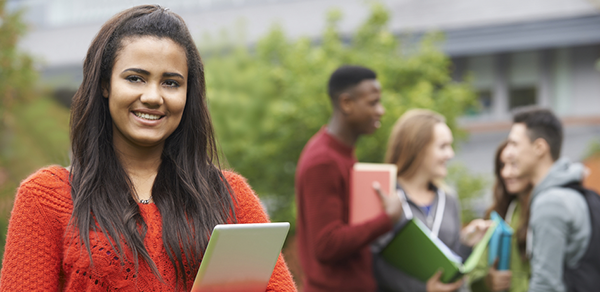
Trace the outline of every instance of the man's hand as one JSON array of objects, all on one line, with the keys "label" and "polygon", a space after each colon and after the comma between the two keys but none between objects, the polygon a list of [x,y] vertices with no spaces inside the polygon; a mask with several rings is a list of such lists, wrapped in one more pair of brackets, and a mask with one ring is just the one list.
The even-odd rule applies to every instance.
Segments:
[{"label": "man's hand", "polygon": [[497,268],[498,263],[498,259],[496,259],[492,267],[488,271],[488,273],[485,278],[485,283],[489,290],[494,291],[500,291],[509,290],[510,287],[512,274],[510,270],[502,271],[498,271]]},{"label": "man's hand", "polygon": [[426,286],[427,292],[450,292],[458,290],[462,285],[463,281],[462,277],[460,280],[459,280],[453,283],[443,283],[440,279],[442,275],[442,271],[438,271],[427,281]]},{"label": "man's hand", "polygon": [[393,224],[395,224],[400,220],[403,211],[402,206],[402,202],[400,198],[394,194],[390,195],[385,194],[382,190],[379,182],[373,182],[373,187],[376,192],[381,200],[382,206],[385,212],[392,221]]}]

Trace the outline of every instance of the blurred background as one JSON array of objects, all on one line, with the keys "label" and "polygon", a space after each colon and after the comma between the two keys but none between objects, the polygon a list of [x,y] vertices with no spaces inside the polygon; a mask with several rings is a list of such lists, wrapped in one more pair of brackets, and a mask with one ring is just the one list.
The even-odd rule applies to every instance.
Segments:
[{"label": "blurred background", "polygon": [[[295,221],[294,176],[297,161],[304,144],[327,122],[331,109],[325,85],[331,72],[343,64],[358,64],[375,69],[383,86],[383,101],[387,111],[376,134],[360,139],[356,154],[361,162],[382,162],[390,127],[405,110],[416,107],[429,108],[445,115],[455,135],[457,155],[451,164],[448,183],[461,199],[464,222],[480,215],[490,202],[494,151],[510,130],[512,110],[522,106],[537,105],[553,109],[566,125],[563,155],[585,163],[592,171],[586,182],[588,186],[600,190],[600,0],[390,0],[377,2],[352,0],[174,0],[157,2],[184,17],[205,62],[209,104],[225,166],[246,177],[262,200],[273,221]],[[146,2],[119,0],[0,0],[0,240],[2,247],[16,189],[21,181],[40,167],[51,164],[69,165],[69,145],[68,128],[70,102],[82,79],[82,63],[89,45],[103,23],[119,11]],[[286,246],[288,259],[296,277],[301,277],[295,258],[293,229]]]}]

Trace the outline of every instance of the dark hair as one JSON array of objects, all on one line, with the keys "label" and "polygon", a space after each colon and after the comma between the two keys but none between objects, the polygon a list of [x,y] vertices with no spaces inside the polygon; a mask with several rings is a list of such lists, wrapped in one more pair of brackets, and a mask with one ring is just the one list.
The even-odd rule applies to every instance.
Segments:
[{"label": "dark hair", "polygon": [[[495,156],[494,173],[496,178],[493,190],[493,201],[491,206],[486,211],[485,217],[489,219],[492,211],[496,211],[502,218],[506,219],[508,208],[512,200],[517,199],[516,194],[511,194],[507,191],[506,186],[501,174],[504,164],[501,159],[501,154],[509,143],[505,141],[498,146]],[[532,185],[522,192],[524,196],[523,204],[521,207],[519,227],[517,229],[515,233],[520,256],[523,260],[527,260],[526,249],[527,232],[530,214],[529,202]]]},{"label": "dark hair", "polygon": [[333,72],[329,80],[328,85],[328,93],[334,106],[337,107],[339,95],[351,89],[358,84],[364,80],[369,80],[376,79],[376,73],[372,70],[364,67],[358,66],[342,66]]},{"label": "dark hair", "polygon": [[518,112],[514,115],[513,122],[516,123],[523,123],[527,127],[528,136],[531,142],[532,142],[539,138],[544,139],[548,144],[550,149],[550,153],[554,161],[558,160],[560,156],[563,138],[563,130],[561,121],[555,116],[551,110],[533,107],[534,108],[526,108]]},{"label": "dark hair", "polygon": [[70,183],[74,207],[71,219],[71,224],[85,245],[91,260],[94,247],[90,247],[90,231],[100,231],[107,237],[123,263],[129,260],[124,249],[129,248],[137,271],[139,266],[138,258],[148,263],[154,274],[163,281],[143,242],[147,229],[138,205],[134,199],[135,191],[128,175],[116,155],[112,142],[112,121],[108,106],[108,99],[102,96],[102,86],[110,83],[111,72],[116,58],[126,38],[147,36],[171,39],[185,50],[188,68],[188,75],[186,103],[180,123],[173,133],[166,139],[158,172],[152,187],[152,197],[162,217],[162,233],[165,249],[174,267],[178,279],[186,286],[186,267],[193,270],[198,267],[213,227],[218,224],[235,221],[233,192],[220,170],[212,125],[206,102],[204,71],[199,53],[182,18],[158,6],[144,5],[128,9],[116,15],[104,24],[90,46],[83,66],[83,81],[74,97],[71,110],[70,133],[72,152]]}]

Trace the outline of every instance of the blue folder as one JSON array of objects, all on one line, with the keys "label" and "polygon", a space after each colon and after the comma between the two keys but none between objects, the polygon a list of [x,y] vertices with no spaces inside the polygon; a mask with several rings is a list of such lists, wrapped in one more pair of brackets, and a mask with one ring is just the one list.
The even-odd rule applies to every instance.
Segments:
[{"label": "blue folder", "polygon": [[498,270],[508,270],[510,265],[511,251],[511,241],[513,233],[513,229],[501,218],[497,212],[493,211],[490,219],[498,222],[498,226],[494,232],[492,236],[488,245],[488,262],[489,266],[493,265],[496,259],[498,258]]}]

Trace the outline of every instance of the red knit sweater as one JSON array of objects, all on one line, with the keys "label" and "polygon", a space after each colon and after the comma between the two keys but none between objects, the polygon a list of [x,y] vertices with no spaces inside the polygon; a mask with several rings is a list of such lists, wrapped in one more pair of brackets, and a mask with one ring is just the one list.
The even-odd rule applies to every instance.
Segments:
[{"label": "red knit sweater", "polygon": [[321,292],[376,291],[376,285],[372,269],[372,256],[368,245],[380,236],[392,229],[392,223],[388,216],[383,214],[372,220],[359,225],[349,226],[349,177],[351,169],[356,160],[353,154],[353,148],[346,146],[327,133],[326,128],[322,128],[306,145],[300,157],[296,177],[296,187],[298,214],[297,219],[297,234],[300,258],[304,274],[304,292]]},{"label": "red knit sweater", "polygon": [[[128,291],[175,291],[176,276],[174,267],[168,257],[163,245],[161,216],[155,204],[139,204],[141,213],[148,227],[144,242],[165,283],[161,283],[144,262],[140,264],[137,277],[132,262],[123,265],[112,249],[106,237],[100,234],[90,232],[90,240],[94,267],[90,266],[89,256],[84,246],[71,242],[71,237],[64,234],[73,209],[67,170],[57,165],[40,170],[25,180],[19,188],[10,219],[1,275],[0,287],[1,291]],[[268,217],[263,211],[258,199],[243,177],[232,172],[224,172],[225,177],[233,189],[237,198],[236,217],[239,223],[250,223],[269,222]],[[280,255],[266,291],[296,291],[295,285],[282,256]],[[191,276],[186,285],[191,289],[195,277]],[[189,271],[191,275],[196,275],[199,266],[195,266]]]}]

